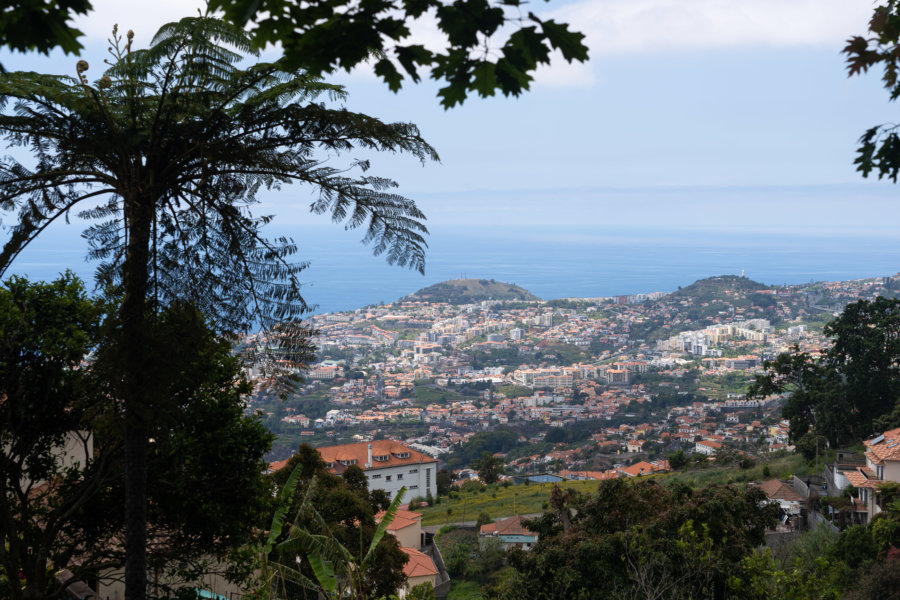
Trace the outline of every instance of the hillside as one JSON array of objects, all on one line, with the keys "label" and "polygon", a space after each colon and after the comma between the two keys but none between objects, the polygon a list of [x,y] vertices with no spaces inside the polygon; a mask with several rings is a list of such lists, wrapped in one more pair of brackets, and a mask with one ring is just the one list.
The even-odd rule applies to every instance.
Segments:
[{"label": "hillside", "polygon": [[420,290],[402,299],[403,301],[444,302],[452,304],[463,304],[491,299],[509,301],[538,301],[542,300],[519,286],[485,279],[456,279],[435,284]]},{"label": "hillside", "polygon": [[677,306],[677,312],[681,319],[681,323],[674,323],[660,315],[647,319],[631,328],[631,335],[638,339],[651,340],[665,338],[685,330],[700,329],[717,324],[723,320],[735,320],[760,318],[767,319],[774,324],[780,321],[781,317],[778,313],[776,299],[770,292],[770,287],[745,277],[730,275],[723,275],[699,280],[694,283],[665,296],[657,302],[661,305]]},{"label": "hillside", "polygon": [[747,295],[760,290],[766,290],[771,289],[764,284],[752,280],[746,277],[731,275],[722,275],[699,280],[671,294],[676,297],[689,297],[699,301],[721,300],[730,297]]}]

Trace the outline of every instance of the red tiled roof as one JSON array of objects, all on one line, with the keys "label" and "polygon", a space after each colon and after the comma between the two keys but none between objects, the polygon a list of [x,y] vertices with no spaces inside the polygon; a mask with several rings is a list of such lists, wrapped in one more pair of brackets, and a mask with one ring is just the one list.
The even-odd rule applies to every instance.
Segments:
[{"label": "red tiled roof", "polygon": [[433,561],[430,557],[419,551],[408,547],[401,547],[401,550],[409,556],[409,560],[404,567],[404,573],[408,578],[437,575],[438,572]]},{"label": "red tiled roof", "polygon": [[803,497],[790,487],[785,484],[781,481],[777,479],[771,479],[763,483],[759,486],[769,499],[773,499],[798,502],[803,500]]},{"label": "red tiled roof", "polygon": [[864,488],[875,489],[880,480],[876,479],[869,479],[861,468],[853,471],[846,471],[844,474],[850,483],[857,488]]},{"label": "red tiled roof", "polygon": [[[373,456],[388,456],[387,461],[373,461],[371,466],[367,467],[368,455],[368,443],[364,442],[316,448],[326,463],[338,463],[333,466],[338,468],[340,460],[349,461],[355,460],[357,466],[364,470],[372,470],[410,464],[425,463],[437,463],[436,459],[411,449],[393,440],[380,440],[371,442]],[[396,454],[410,453],[408,458],[398,458]]]},{"label": "red tiled roof", "polygon": [[492,534],[503,535],[535,535],[522,525],[522,517],[519,515],[481,526],[480,531],[480,535],[488,535]]},{"label": "red tiled roof", "polygon": [[[396,531],[416,524],[420,522],[422,517],[421,513],[401,509],[397,511],[394,519],[387,528],[388,531]],[[381,511],[375,515],[376,522],[380,522],[386,511]]]}]

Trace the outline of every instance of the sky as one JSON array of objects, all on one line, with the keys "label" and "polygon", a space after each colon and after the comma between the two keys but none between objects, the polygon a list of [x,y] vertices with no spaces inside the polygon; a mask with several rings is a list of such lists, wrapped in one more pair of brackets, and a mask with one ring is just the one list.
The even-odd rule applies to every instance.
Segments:
[{"label": "sky", "polygon": [[[895,110],[876,73],[848,79],[841,50],[850,35],[864,34],[874,5],[870,0],[552,0],[531,5],[540,15],[566,22],[587,35],[590,63],[569,65],[559,58],[538,72],[531,91],[518,98],[470,98],[461,108],[441,109],[433,82],[411,85],[394,95],[365,68],[333,76],[349,90],[348,108],[385,119],[414,122],[442,157],[439,163],[422,164],[409,156],[371,155],[373,173],[397,180],[401,193],[418,201],[433,232],[445,227],[487,227],[509,234],[518,228],[584,226],[685,230],[783,232],[810,235],[850,233],[900,236],[898,190],[891,182],[863,179],[853,168],[856,140],[869,126],[894,120]],[[98,77],[112,23],[135,30],[137,47],[145,45],[160,24],[193,13],[201,3],[182,0],[93,0],[95,11],[75,24],[86,33],[84,56],[92,66],[88,74]],[[308,215],[308,190],[290,189],[263,198],[282,226],[315,224],[324,218]],[[5,68],[73,73],[76,57],[0,53]],[[425,21],[414,32],[424,43],[434,43],[434,24]],[[330,165],[347,165],[351,156],[329,157]]]}]

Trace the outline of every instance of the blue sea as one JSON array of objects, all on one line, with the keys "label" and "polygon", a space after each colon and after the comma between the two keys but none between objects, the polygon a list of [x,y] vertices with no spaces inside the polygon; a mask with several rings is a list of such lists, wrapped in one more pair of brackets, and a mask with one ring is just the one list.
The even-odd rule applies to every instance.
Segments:
[{"label": "blue sea", "polygon": [[[271,235],[291,234],[300,245],[300,258],[311,262],[303,277],[305,300],[316,307],[315,313],[348,310],[381,302],[388,303],[419,289],[444,280],[463,277],[491,279],[518,284],[542,298],[593,297],[658,291],[669,292],[703,277],[739,273],[766,284],[792,284],[825,280],[843,280],[896,274],[900,269],[900,235],[835,235],[797,234],[788,232],[639,229],[584,227],[435,227],[430,234],[425,275],[387,264],[359,242],[362,233],[326,223],[272,229]],[[90,281],[94,266],[84,262],[85,245],[80,238],[77,224],[54,229],[21,255],[10,272],[41,279],[51,278],[67,267]]]}]

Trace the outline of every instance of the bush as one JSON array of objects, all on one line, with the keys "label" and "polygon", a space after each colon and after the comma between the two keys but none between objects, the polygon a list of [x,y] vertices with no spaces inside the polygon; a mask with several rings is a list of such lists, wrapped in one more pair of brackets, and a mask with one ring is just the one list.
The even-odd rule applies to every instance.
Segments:
[{"label": "bush", "polygon": [[405,598],[409,600],[435,600],[435,593],[433,585],[429,582],[425,582],[414,587],[408,593]]},{"label": "bush", "polygon": [[473,493],[479,491],[483,491],[485,488],[484,484],[478,480],[470,479],[463,483],[460,489],[460,491],[468,493]]},{"label": "bush", "polygon": [[486,512],[482,512],[477,516],[476,526],[479,530],[482,525],[488,524],[493,522],[491,516]]}]

